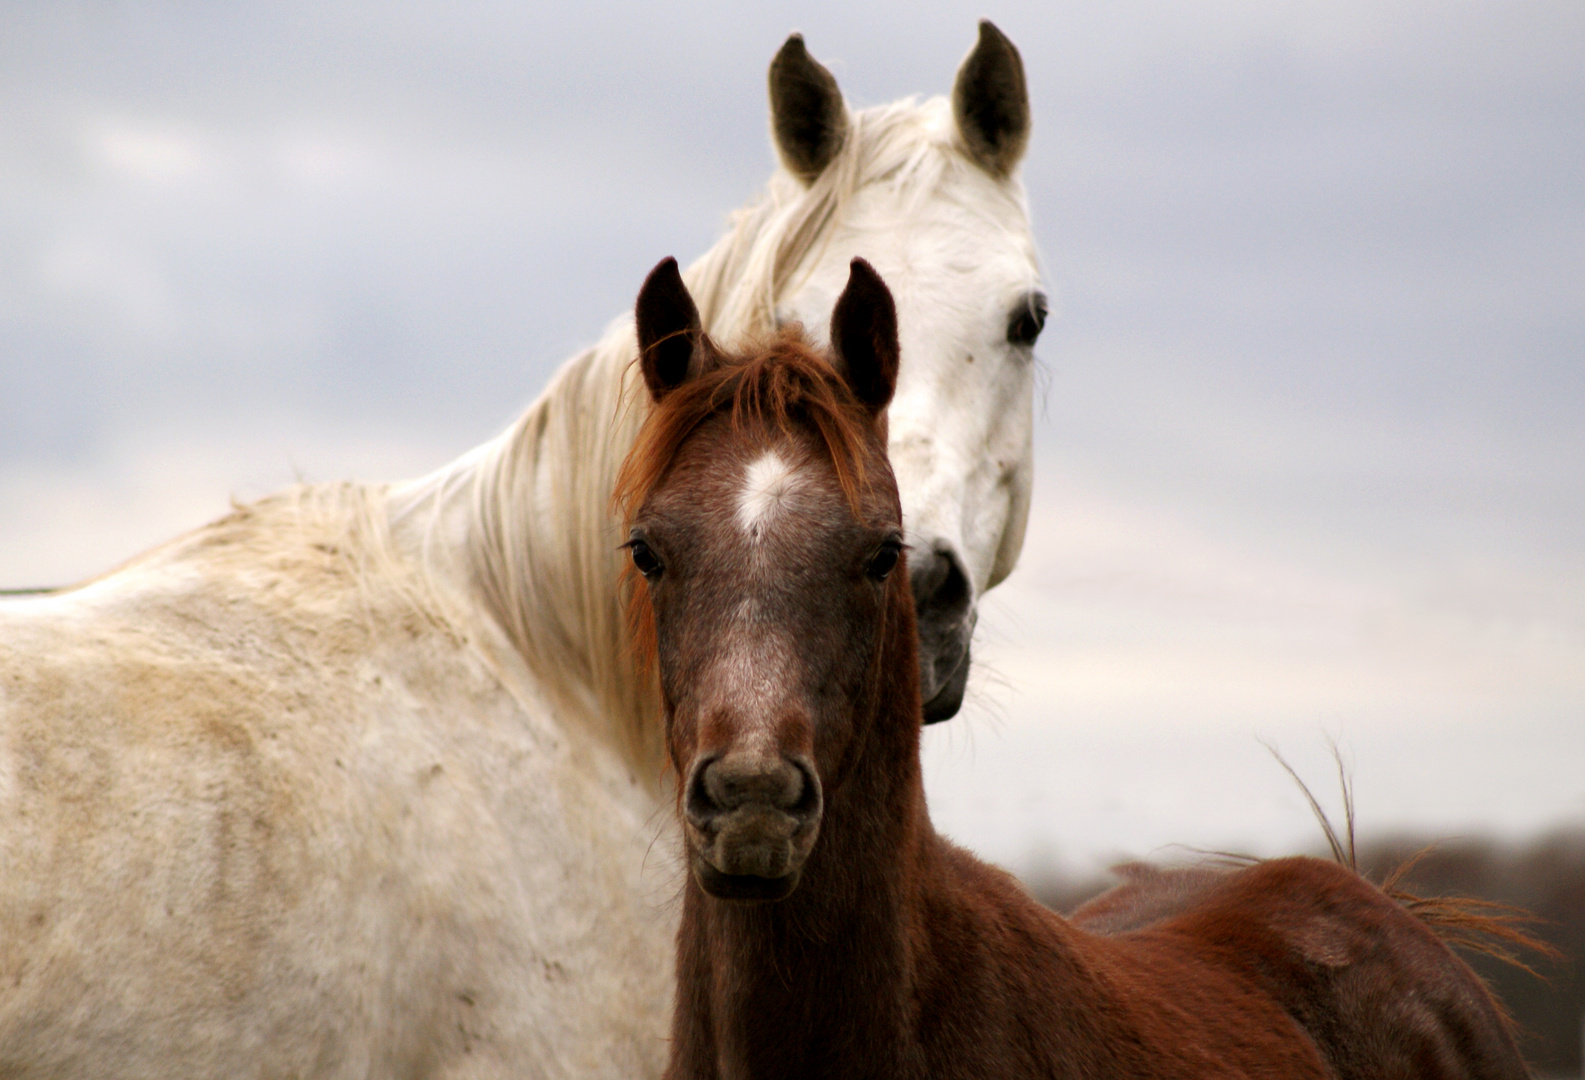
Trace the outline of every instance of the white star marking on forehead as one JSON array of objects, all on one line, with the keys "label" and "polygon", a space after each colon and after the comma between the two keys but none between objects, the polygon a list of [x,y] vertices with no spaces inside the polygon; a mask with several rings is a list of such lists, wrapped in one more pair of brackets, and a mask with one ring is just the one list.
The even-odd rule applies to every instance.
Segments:
[{"label": "white star marking on forehead", "polygon": [[769,450],[747,467],[739,494],[737,521],[743,530],[756,539],[781,507],[783,502],[800,484],[801,480],[796,471],[774,450]]}]

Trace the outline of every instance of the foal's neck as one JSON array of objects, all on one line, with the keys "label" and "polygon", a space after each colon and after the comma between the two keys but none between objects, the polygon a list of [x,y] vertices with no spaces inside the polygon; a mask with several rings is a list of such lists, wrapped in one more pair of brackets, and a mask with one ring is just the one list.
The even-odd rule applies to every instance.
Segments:
[{"label": "foal's neck", "polygon": [[715,900],[688,880],[679,945],[679,983],[673,1077],[714,1076],[717,1062],[734,1063],[724,1075],[754,1077],[905,1075],[913,1007],[909,989],[918,952],[926,946],[920,912],[926,880],[941,846],[926,813],[919,759],[920,705],[912,606],[905,600],[891,606],[880,665],[882,680],[867,707],[872,711],[863,745],[854,748],[850,771],[828,789],[820,836],[792,896],[776,903],[747,905]]}]

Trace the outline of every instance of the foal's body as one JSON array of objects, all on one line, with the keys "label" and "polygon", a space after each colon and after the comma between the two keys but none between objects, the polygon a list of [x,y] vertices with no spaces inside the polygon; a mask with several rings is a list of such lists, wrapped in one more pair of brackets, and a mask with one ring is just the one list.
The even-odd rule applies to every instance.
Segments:
[{"label": "foal's body", "polygon": [[1095,916],[1066,920],[1035,902],[1011,876],[953,845],[929,828],[914,753],[883,759],[872,741],[861,768],[872,789],[851,778],[843,801],[828,801],[819,843],[794,894],[779,903],[745,906],[714,900],[689,883],[680,942],[678,1019],[671,1077],[920,1077],[1355,1078],[1363,1080],[1528,1077],[1501,1014],[1478,979],[1428,928],[1356,873],[1313,857],[1276,860],[1207,878],[1183,909],[1106,936],[1084,928]]},{"label": "foal's body", "polygon": [[1202,962],[1220,965],[1275,1003],[1304,1028],[1336,1077],[1348,1078],[1528,1077],[1515,1045],[1509,1021],[1478,977],[1453,953],[1431,927],[1372,884],[1339,863],[1312,858],[1286,858],[1237,869],[1133,870],[1132,880],[1076,911],[1071,924],[1080,931],[1111,935],[1119,945],[1148,952],[1158,942],[1191,949]]},{"label": "foal's body", "polygon": [[895,317],[880,279],[858,261],[832,319],[830,368],[786,337],[752,358],[724,358],[704,336],[674,268],[658,267],[639,298],[638,323],[645,378],[657,403],[618,485],[632,526],[637,625],[654,645],[691,875],[685,888],[670,1077],[763,1080],[780,1077],[1356,1078],[1520,1078],[1526,1074],[1502,1015],[1477,979],[1426,926],[1347,868],[1311,859],[1278,860],[1235,871],[1144,872],[1070,922],[1040,906],[1011,878],[941,838],[928,821],[919,762],[920,711],[914,621],[900,552],[900,513],[884,455],[884,411],[896,370]]}]

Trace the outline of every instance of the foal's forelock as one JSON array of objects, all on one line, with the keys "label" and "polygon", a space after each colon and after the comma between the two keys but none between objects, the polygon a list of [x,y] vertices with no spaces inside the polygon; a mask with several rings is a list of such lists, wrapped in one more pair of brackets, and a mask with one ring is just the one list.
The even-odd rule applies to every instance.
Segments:
[{"label": "foal's forelock", "polygon": [[[806,441],[829,462],[847,510],[859,517],[875,471],[869,459],[880,451],[877,421],[855,402],[825,358],[803,342],[799,325],[783,328],[765,349],[737,359],[713,354],[714,367],[654,404],[619,472],[611,500],[621,519],[629,522],[666,477],[680,447],[714,416],[727,419],[733,440],[754,448],[738,481],[734,510],[737,524],[746,536],[758,540],[807,491],[810,480],[802,471],[796,446]],[[656,643],[652,612],[638,572],[628,562],[623,569],[629,643],[644,671],[654,673]]]},{"label": "foal's forelock", "polygon": [[720,414],[729,418],[736,433],[762,436],[791,435],[800,424],[812,428],[822,442],[850,508],[859,513],[866,481],[868,450],[872,421],[842,388],[825,358],[801,341],[802,328],[795,325],[783,328],[766,348],[747,357],[729,360],[715,353],[712,369],[673,392],[652,408],[618,474],[611,501],[624,520],[629,520],[664,476],[679,447],[705,421]]}]

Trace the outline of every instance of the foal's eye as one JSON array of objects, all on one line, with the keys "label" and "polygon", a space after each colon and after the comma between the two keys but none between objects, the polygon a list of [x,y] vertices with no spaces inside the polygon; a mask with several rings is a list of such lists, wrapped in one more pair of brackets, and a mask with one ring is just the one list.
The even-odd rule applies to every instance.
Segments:
[{"label": "foal's eye", "polygon": [[1032,346],[1039,336],[1045,324],[1048,312],[1047,298],[1043,292],[1035,291],[1027,295],[1023,304],[1015,310],[1009,320],[1007,335],[1008,341],[1013,345]]},{"label": "foal's eye", "polygon": [[866,575],[876,582],[884,581],[895,568],[900,558],[902,547],[900,542],[895,540],[887,540],[871,559],[866,569]]},{"label": "foal's eye", "polygon": [[636,539],[627,544],[635,568],[648,580],[652,580],[662,572],[663,566],[660,560],[646,542]]}]

